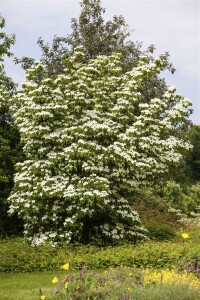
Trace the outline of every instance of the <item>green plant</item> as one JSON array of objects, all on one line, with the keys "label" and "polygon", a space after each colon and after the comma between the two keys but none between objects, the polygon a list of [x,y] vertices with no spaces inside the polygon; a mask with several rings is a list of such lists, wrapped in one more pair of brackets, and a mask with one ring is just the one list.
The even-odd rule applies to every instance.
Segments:
[{"label": "green plant", "polygon": [[129,72],[123,74],[120,64],[120,54],[98,57],[85,62],[85,55],[82,47],[76,47],[73,58],[66,54],[62,57],[65,68],[65,73],[54,78],[49,78],[44,66],[40,62],[36,62],[27,72],[22,91],[13,98],[13,110],[15,122],[19,129],[24,148],[26,159],[23,163],[18,163],[16,167],[15,185],[12,193],[8,200],[10,204],[10,213],[17,212],[24,221],[24,234],[28,241],[37,246],[49,242],[54,246],[61,242],[70,243],[78,242],[86,244],[92,242],[101,241],[114,242],[121,240],[135,241],[145,238],[146,232],[142,226],[137,212],[131,209],[127,196],[131,194],[137,186],[153,182],[169,170],[169,166],[177,164],[181,157],[180,149],[190,149],[190,144],[174,136],[172,129],[175,121],[177,128],[187,118],[190,101],[177,94],[175,87],[170,87],[163,94],[161,98],[154,98],[145,103],[141,96],[141,89],[147,80],[158,74],[168,65],[165,56],[154,59],[150,64],[148,57],[141,57],[137,65]]},{"label": "green plant", "polygon": [[14,185],[13,180],[14,170],[14,166],[17,162],[21,161],[23,156],[22,152],[22,148],[20,144],[20,135],[18,130],[14,124],[12,116],[10,110],[10,101],[11,96],[16,93],[16,85],[11,78],[6,75],[4,65],[4,57],[10,57],[13,55],[10,51],[11,46],[15,43],[15,35],[8,35],[4,32],[5,28],[5,20],[0,14],[0,238],[9,235],[16,235],[22,232],[23,228],[22,223],[17,217],[17,212],[12,217],[8,217],[7,211],[9,207],[7,199]]},{"label": "green plant", "polygon": [[146,227],[149,232],[148,235],[150,239],[159,241],[166,240],[172,240],[176,238],[177,236],[176,232],[174,228],[167,224],[165,224],[154,222],[150,222],[146,224],[145,225],[145,229]]},{"label": "green plant", "polygon": [[191,212],[197,212],[198,208],[200,204],[200,184],[198,181],[196,184],[185,186],[180,186],[182,185],[173,181],[168,181],[163,191],[164,192],[163,197],[164,199],[172,208],[180,210],[180,212],[190,216]]},{"label": "green plant", "polygon": [[157,186],[155,187],[146,187],[136,189],[132,195],[131,196],[129,200],[132,204],[132,208],[138,211],[139,214],[142,221],[145,225],[149,223],[149,219],[152,222],[155,222],[159,224],[165,223],[170,225],[176,226],[176,218],[168,211],[169,207],[168,205],[158,193],[157,190],[160,188]]},{"label": "green plant", "polygon": [[[1,284],[0,293],[0,299],[4,300],[25,300],[37,300],[39,293],[39,288],[42,288],[42,292],[46,297],[47,300],[53,296],[53,290],[56,288],[52,281],[53,278],[58,275],[55,271],[48,272],[35,272],[23,274],[24,273],[0,273],[0,280]],[[137,286],[134,287],[134,294],[133,299],[126,299],[129,300],[158,300],[162,299],[167,300],[199,300],[199,292],[188,288],[188,286],[168,285],[150,285],[145,287]],[[60,277],[63,278],[67,275],[67,272],[59,271]],[[97,271],[97,270],[92,272],[95,273],[95,272],[103,276],[105,270]],[[79,275],[78,271],[74,270],[75,274]],[[112,298],[108,300],[116,300]],[[128,285],[127,288],[131,288]],[[128,273],[128,279],[129,277],[129,272]]]},{"label": "green plant", "polygon": [[[103,247],[91,245],[86,246],[81,245],[62,247],[57,247],[53,248],[48,245],[37,247],[32,247],[26,243],[25,244],[23,238],[18,238],[14,239],[10,239],[2,240],[0,244],[0,272],[27,272],[42,271],[55,270],[67,260],[71,261],[74,269],[80,269],[84,263],[91,269],[103,269],[122,265],[127,266],[143,267],[166,268],[170,268],[178,262],[183,257],[184,253],[182,242],[178,240],[173,242],[157,242],[153,241],[135,245],[129,244],[124,244],[116,246]],[[187,252],[188,257],[194,254],[200,256],[200,246],[197,245],[194,237],[194,243],[192,243],[192,237],[188,239]]]},{"label": "green plant", "polygon": [[111,268],[101,273],[89,271],[84,266],[79,273],[73,273],[72,270],[67,268],[68,273],[62,278],[58,273],[58,276],[53,278],[52,282],[55,286],[53,292],[53,296],[46,297],[40,288],[40,295],[39,299],[44,300],[44,299],[87,300],[91,299],[102,300],[107,299],[118,300],[135,299],[136,294],[141,296],[148,287],[153,285],[160,286],[161,291],[164,285],[172,287],[175,286],[187,287],[187,290],[193,289],[195,296],[200,295],[200,281],[195,276],[184,273],[178,273],[173,270],[166,270],[158,271],[150,269],[143,270],[127,267],[123,267]]}]

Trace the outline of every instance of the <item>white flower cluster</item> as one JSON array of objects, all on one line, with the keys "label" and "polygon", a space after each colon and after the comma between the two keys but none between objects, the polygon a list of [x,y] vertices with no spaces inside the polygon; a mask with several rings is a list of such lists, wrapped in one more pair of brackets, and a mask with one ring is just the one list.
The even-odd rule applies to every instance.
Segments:
[{"label": "white flower cluster", "polygon": [[[141,100],[140,88],[143,82],[153,75],[159,73],[164,63],[161,59],[157,59],[150,66],[143,57],[138,66],[126,74],[122,74],[119,55],[113,55],[109,57],[99,57],[85,64],[80,62],[83,56],[79,47],[72,60],[65,58],[66,66],[66,74],[60,75],[54,80],[44,76],[45,70],[38,61],[28,73],[22,90],[12,101],[15,121],[20,131],[27,160],[16,165],[15,185],[14,190],[9,199],[10,205],[10,213],[17,211],[25,220],[25,234],[33,244],[38,245],[48,241],[53,245],[62,240],[69,242],[91,234],[104,236],[110,239],[117,239],[127,237],[131,239],[139,238],[145,236],[145,231],[140,225],[140,220],[137,212],[132,211],[127,200],[121,196],[125,190],[130,192],[140,185],[146,184],[154,178],[167,171],[169,165],[177,163],[181,157],[178,149],[191,147],[170,134],[174,123],[182,122],[186,116],[189,101],[176,94],[175,88],[171,88],[164,94],[162,99],[155,98],[145,103]],[[45,78],[36,84],[38,76]]]}]

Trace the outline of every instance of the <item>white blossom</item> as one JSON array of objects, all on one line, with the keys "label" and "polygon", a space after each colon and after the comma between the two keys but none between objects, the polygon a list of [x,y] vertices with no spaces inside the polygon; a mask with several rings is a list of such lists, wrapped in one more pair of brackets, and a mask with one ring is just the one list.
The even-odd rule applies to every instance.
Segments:
[{"label": "white blossom", "polygon": [[[60,240],[69,243],[72,239],[77,239],[81,236],[89,218],[95,223],[86,228],[91,232],[98,232],[106,238],[115,239],[127,238],[132,239],[142,238],[146,235],[144,228],[140,226],[140,220],[138,214],[132,210],[127,200],[121,194],[122,189],[132,192],[139,186],[145,185],[166,172],[171,164],[175,165],[181,160],[180,148],[190,149],[190,145],[172,135],[173,124],[182,122],[186,116],[190,101],[177,94],[175,88],[171,87],[166,91],[161,99],[154,98],[144,104],[140,88],[144,81],[153,75],[159,73],[166,62],[160,58],[156,58],[150,65],[146,57],[141,57],[138,65],[131,71],[123,74],[119,66],[121,57],[117,54],[107,57],[102,56],[85,63],[81,63],[76,60],[84,55],[79,47],[70,62],[73,66],[70,71],[66,68],[66,74],[58,75],[55,80],[44,77],[39,84],[34,80],[41,71],[45,73],[44,67],[39,61],[28,71],[22,91],[12,100],[15,121],[21,134],[22,141],[27,159],[23,162],[16,165],[15,184],[13,192],[9,198],[10,207],[9,213],[17,212],[23,217],[25,224],[25,235],[33,245],[41,245],[48,242],[54,247]],[[104,221],[108,212],[111,224]],[[133,114],[136,109],[138,114]]]}]

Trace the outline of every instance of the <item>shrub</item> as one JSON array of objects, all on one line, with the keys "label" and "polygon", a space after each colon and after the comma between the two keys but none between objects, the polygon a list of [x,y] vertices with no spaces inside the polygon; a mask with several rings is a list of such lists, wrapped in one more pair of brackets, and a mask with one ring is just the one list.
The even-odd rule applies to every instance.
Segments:
[{"label": "shrub", "polygon": [[200,181],[195,184],[190,186],[186,186],[182,187],[180,184],[173,181],[169,181],[164,189],[164,195],[163,195],[166,202],[172,207],[176,209],[180,209],[183,213],[188,214],[192,211],[196,211],[197,208],[200,204]]},{"label": "shrub", "polygon": [[148,235],[150,239],[159,241],[166,240],[171,240],[177,237],[176,232],[174,229],[175,228],[170,227],[170,225],[166,224],[160,224],[154,221],[144,225],[148,229],[149,233]]},{"label": "shrub", "polygon": [[[162,268],[170,268],[183,258],[185,252],[181,241],[176,243],[166,242],[148,242],[136,245],[129,244],[119,245],[120,246],[98,247],[93,245],[87,246],[69,246],[60,248],[58,247],[53,248],[47,245],[34,248],[23,242],[23,239],[17,238],[18,239],[2,240],[0,246],[0,272],[27,272],[53,270],[58,269],[66,260],[72,262],[73,268],[80,269],[84,263],[91,269],[103,269],[122,265],[126,266]],[[187,250],[187,258],[197,255],[200,257],[200,247],[188,241],[188,243],[191,243]]]},{"label": "shrub", "polygon": [[164,199],[158,195],[159,191],[156,191],[160,188],[157,186],[158,187],[154,187],[154,189],[149,187],[137,189],[132,196],[131,195],[130,201],[132,204],[132,208],[136,210],[139,214],[142,221],[145,226],[149,223],[149,220],[160,224],[163,223],[171,225],[169,226],[177,227],[178,223],[177,224],[177,219],[174,215],[169,212],[169,206],[165,200],[164,202]]}]

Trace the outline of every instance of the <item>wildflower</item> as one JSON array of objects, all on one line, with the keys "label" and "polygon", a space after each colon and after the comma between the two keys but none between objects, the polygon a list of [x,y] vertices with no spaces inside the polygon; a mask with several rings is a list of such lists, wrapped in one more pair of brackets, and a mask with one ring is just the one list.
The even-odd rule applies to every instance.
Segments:
[{"label": "wildflower", "polygon": [[83,278],[84,278],[84,271],[82,270],[80,270],[80,277]]},{"label": "wildflower", "polygon": [[198,267],[196,267],[196,270],[199,274],[200,272],[200,268]]},{"label": "wildflower", "polygon": [[53,283],[57,284],[58,282],[58,278],[56,277],[54,277],[52,281],[52,283]]},{"label": "wildflower", "polygon": [[193,268],[191,267],[190,268],[189,267],[187,271],[188,273],[192,272]]},{"label": "wildflower", "polygon": [[68,279],[68,276],[64,276],[63,282],[65,283]]},{"label": "wildflower", "polygon": [[189,237],[187,233],[183,233],[182,236],[185,240],[186,239]]},{"label": "wildflower", "polygon": [[60,290],[56,289],[52,292],[55,294],[59,293],[59,291]]},{"label": "wildflower", "polygon": [[64,287],[67,289],[68,287],[68,282],[66,282]]},{"label": "wildflower", "polygon": [[199,280],[194,276],[191,273],[191,270],[189,270],[190,271],[188,275],[188,270],[183,273],[183,274],[178,273],[174,270],[168,271],[170,270],[162,270],[162,272],[153,271],[149,269],[145,269],[147,270],[143,271],[144,275],[144,281],[145,285],[154,284],[160,284],[162,277],[162,284],[169,284],[184,285],[188,285],[192,288],[199,288],[200,286]]},{"label": "wildflower", "polygon": [[42,295],[44,296],[40,296],[42,297],[39,299],[44,300],[46,299],[46,296]]},{"label": "wildflower", "polygon": [[63,269],[67,271],[69,270],[70,265],[71,264],[67,263],[61,267]]}]

